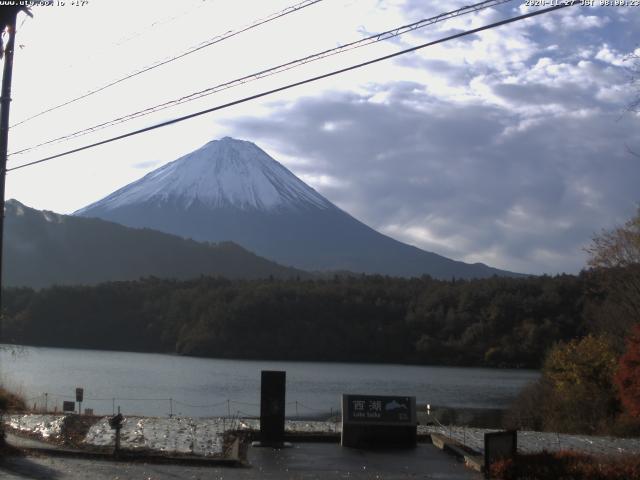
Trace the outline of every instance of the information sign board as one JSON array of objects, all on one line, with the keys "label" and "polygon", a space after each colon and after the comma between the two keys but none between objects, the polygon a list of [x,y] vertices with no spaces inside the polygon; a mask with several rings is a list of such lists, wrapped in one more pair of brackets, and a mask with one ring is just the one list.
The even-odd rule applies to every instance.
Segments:
[{"label": "information sign board", "polygon": [[341,445],[349,447],[363,448],[372,447],[376,448],[385,447],[415,447],[417,439],[417,422],[415,397],[407,396],[393,396],[342,394],[342,428]]},{"label": "information sign board", "polygon": [[416,422],[415,397],[397,396],[353,395],[343,395],[343,412],[346,412],[346,419],[350,422],[396,423],[406,424]]}]

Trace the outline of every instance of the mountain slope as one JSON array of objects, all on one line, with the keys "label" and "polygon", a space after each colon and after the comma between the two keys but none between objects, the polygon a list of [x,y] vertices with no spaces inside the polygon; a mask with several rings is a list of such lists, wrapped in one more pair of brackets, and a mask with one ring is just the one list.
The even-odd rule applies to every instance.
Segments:
[{"label": "mountain slope", "polygon": [[219,141],[212,141],[199,149],[175,161],[169,163],[151,172],[141,179],[122,188],[98,202],[75,212],[75,215],[85,216],[96,211],[113,212],[131,205],[152,204],[163,206],[174,204],[186,209],[200,205],[210,210],[229,208],[250,211],[272,212],[297,210],[301,208],[314,209],[324,209],[335,208],[331,203],[252,143],[239,141],[227,137]]},{"label": "mountain slope", "polygon": [[8,200],[5,210],[4,280],[7,286],[29,286],[37,288],[54,285],[94,284],[111,280],[129,280],[147,276],[182,279],[194,278],[203,275],[218,275],[232,278],[307,277],[307,273],[284,267],[259,257],[232,243],[225,243],[216,245],[204,244],[148,229],[135,229],[97,219],[81,218],[32,209],[15,200]]},{"label": "mountain slope", "polygon": [[210,142],[197,150],[152,172],[95,203],[74,213],[79,216],[96,217],[134,227],[146,227],[202,241],[233,241],[260,255],[286,265],[309,270],[348,270],[356,272],[409,276],[431,275],[436,278],[480,278],[495,275],[516,275],[480,264],[467,264],[407,245],[379,233],[339,209],[251,142],[226,138]]}]

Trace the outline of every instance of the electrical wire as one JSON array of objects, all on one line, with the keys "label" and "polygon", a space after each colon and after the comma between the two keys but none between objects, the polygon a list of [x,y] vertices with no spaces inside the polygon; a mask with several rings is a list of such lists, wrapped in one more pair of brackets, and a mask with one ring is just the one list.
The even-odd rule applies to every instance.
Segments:
[{"label": "electrical wire", "polygon": [[[206,6],[205,1],[200,1],[201,4],[165,18],[155,20],[151,23],[135,32],[128,32],[118,39],[109,45],[104,47],[96,52],[92,52],[91,55],[83,59],[83,61],[89,60],[101,55],[106,51],[123,45],[144,35],[146,32],[165,24],[173,22],[185,16],[189,15],[193,12]],[[75,64],[69,64],[64,67],[65,70],[76,68]],[[28,118],[23,121],[28,121]]]},{"label": "electrical wire", "polygon": [[256,94],[186,115],[154,125],[133,131],[47,157],[7,169],[7,172],[16,170],[35,165],[122,139],[174,124],[209,113],[227,108],[299,86],[344,73],[422,49],[431,46],[449,41],[536,16],[579,4],[573,0],[567,0],[567,2],[517,16],[445,37],[387,55],[337,70]]},{"label": "electrical wire", "polygon": [[303,0],[303,1],[266,17],[255,21],[248,25],[237,30],[230,30],[226,32],[190,48],[178,55],[160,61],[128,74],[88,92],[42,111],[18,122],[10,126],[11,129],[41,116],[86,98],[137,76],[187,56],[208,47],[216,44],[262,25],[320,2],[324,0]]},{"label": "electrical wire", "polygon": [[487,0],[485,1],[405,25],[330,49],[316,53],[273,67],[220,84],[165,102],[86,128],[12,152],[8,156],[22,154],[47,145],[69,140],[90,134],[103,129],[192,101],[232,88],[296,68],[306,64],[312,62],[396,37],[406,33],[456,17],[512,1],[513,0]]}]

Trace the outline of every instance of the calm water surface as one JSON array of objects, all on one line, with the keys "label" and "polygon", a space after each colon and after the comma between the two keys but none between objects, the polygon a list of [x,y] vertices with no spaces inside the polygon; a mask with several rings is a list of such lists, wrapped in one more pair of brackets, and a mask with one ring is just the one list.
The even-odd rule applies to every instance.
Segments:
[{"label": "calm water surface", "polygon": [[259,413],[260,371],[266,369],[287,371],[287,416],[316,416],[338,411],[341,393],[395,394],[417,396],[417,402],[449,407],[502,408],[507,406],[524,386],[539,377],[538,371],[527,370],[467,368],[345,363],[228,360],[182,357],[170,355],[52,348],[17,347],[6,346],[0,349],[0,380],[27,397],[30,404],[43,405],[46,399],[48,407],[61,409],[62,400],[73,400],[76,386],[85,389],[83,408],[93,408],[96,413],[109,414],[119,404],[127,414],[209,416],[230,414],[255,415]]}]

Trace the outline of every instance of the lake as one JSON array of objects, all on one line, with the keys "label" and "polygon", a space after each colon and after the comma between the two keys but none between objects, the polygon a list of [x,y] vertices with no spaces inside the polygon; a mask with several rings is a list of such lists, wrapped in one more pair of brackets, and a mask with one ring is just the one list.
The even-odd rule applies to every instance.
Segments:
[{"label": "lake", "polygon": [[30,405],[61,409],[63,400],[75,400],[75,387],[84,387],[83,408],[92,408],[97,414],[111,414],[116,406],[121,406],[124,413],[153,416],[178,415],[199,416],[237,415],[252,416],[259,414],[260,370],[283,370],[287,372],[287,416],[315,417],[339,411],[340,395],[344,393],[386,394],[416,396],[418,404],[428,404],[456,408],[504,408],[512,401],[523,387],[539,377],[538,371],[528,370],[469,368],[379,364],[233,360],[185,357],[170,355],[74,349],[6,346],[0,346],[0,380],[6,385],[26,397]]}]

